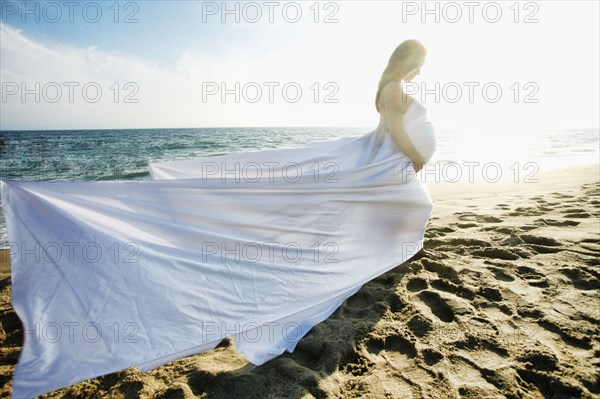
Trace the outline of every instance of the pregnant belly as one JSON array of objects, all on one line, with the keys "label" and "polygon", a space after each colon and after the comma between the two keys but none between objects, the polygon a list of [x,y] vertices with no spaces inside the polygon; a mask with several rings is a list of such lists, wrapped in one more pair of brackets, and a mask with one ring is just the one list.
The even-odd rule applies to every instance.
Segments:
[{"label": "pregnant belly", "polygon": [[431,159],[436,150],[437,146],[435,131],[434,126],[428,121],[424,120],[417,124],[408,124],[404,129],[415,147],[426,163]]}]

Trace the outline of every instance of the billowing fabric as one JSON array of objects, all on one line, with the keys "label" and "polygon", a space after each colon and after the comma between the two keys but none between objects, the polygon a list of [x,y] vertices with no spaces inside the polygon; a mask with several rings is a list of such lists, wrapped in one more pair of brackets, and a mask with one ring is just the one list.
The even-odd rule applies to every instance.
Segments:
[{"label": "billowing fabric", "polygon": [[[409,158],[399,150],[381,122],[376,129],[362,136],[334,140],[298,147],[258,151],[149,165],[154,180],[114,182],[0,182],[1,196],[11,245],[12,303],[24,325],[25,341],[13,378],[13,397],[32,397],[97,376],[136,366],[145,371],[182,357],[212,349],[225,337],[232,336],[238,351],[257,366],[294,347],[313,326],[327,318],[363,284],[411,258],[422,247],[425,229],[434,207]],[[431,155],[435,149],[435,138],[423,105],[415,101],[405,115],[405,129],[417,147]]]}]

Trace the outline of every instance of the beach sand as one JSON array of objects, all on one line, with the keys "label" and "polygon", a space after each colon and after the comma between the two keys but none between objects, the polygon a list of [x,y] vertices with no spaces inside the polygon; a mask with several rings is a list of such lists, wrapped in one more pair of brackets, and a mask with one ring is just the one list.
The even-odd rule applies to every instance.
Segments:
[{"label": "beach sand", "polygon": [[[600,187],[599,164],[537,172],[538,183],[503,181],[495,183],[426,183],[436,206],[426,234],[425,247],[443,255],[442,260],[412,259],[366,284],[325,321],[314,327],[299,343],[294,352],[284,354],[260,366],[254,366],[236,352],[234,342],[226,339],[214,350],[175,361],[146,373],[132,368],[56,391],[43,397],[112,398],[154,397],[159,398],[318,398],[331,397],[398,398],[600,398],[600,347],[599,343],[600,319]],[[6,250],[0,256],[3,278],[0,282],[0,397],[10,396],[11,377],[22,343],[22,327],[10,304],[10,275]]]}]

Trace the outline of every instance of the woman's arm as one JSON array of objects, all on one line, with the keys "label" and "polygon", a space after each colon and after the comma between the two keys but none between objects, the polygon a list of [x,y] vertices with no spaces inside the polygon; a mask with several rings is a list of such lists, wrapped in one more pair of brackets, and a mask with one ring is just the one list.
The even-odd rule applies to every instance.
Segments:
[{"label": "woman's arm", "polygon": [[391,136],[398,148],[406,154],[413,162],[414,167],[417,172],[423,167],[424,161],[414,146],[403,127],[405,107],[403,105],[403,93],[399,82],[394,81],[389,83],[382,92],[381,95],[385,108],[384,108],[386,123],[390,131]]}]

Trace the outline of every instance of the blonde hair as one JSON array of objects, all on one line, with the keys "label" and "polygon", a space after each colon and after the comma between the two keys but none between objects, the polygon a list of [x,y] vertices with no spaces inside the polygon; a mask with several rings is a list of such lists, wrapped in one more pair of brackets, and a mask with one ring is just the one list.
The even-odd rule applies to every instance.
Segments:
[{"label": "blonde hair", "polygon": [[377,112],[380,112],[378,102],[383,88],[388,83],[394,79],[394,73],[400,68],[405,71],[407,67],[412,67],[411,63],[415,63],[419,59],[427,54],[425,47],[416,39],[409,39],[398,45],[391,55],[387,65],[382,75],[379,83],[375,101]]}]

